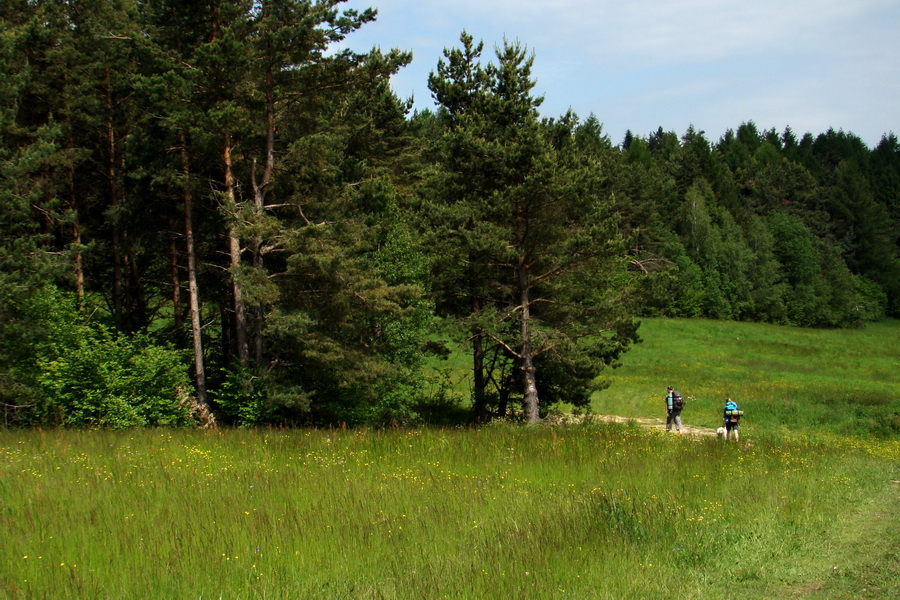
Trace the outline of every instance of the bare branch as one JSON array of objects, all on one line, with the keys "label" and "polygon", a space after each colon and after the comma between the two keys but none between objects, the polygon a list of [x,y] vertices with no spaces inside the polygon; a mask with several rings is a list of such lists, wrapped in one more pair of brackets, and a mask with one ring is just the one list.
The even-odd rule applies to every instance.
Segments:
[{"label": "bare branch", "polygon": [[654,258],[640,259],[632,259],[628,262],[639,269],[642,273],[647,274],[651,273],[652,271],[651,267],[656,266],[657,269],[674,264],[671,261],[663,257],[652,257]]},{"label": "bare branch", "polygon": [[522,354],[516,351],[500,338],[489,332],[482,332],[487,336],[505,349],[511,354],[517,358],[522,359]]}]

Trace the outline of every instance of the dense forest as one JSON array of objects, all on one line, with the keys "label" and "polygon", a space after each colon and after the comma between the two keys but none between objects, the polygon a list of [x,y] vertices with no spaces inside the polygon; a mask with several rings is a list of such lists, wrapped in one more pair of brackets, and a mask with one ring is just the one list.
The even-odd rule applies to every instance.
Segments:
[{"label": "dense forest", "polygon": [[[594,115],[541,116],[527,48],[507,41],[490,54],[465,32],[433,70],[428,82],[436,108],[416,113],[390,90],[390,77],[413,59],[408,52],[352,49],[352,33],[377,17],[374,11],[343,10],[341,0],[5,0],[0,6],[0,391],[5,425],[104,426],[406,422],[464,413],[474,419],[516,413],[533,422],[557,402],[584,407],[603,381],[597,377],[637,341],[640,316],[701,317],[816,327],[854,327],[900,313],[900,143],[889,132],[873,150],[850,132],[761,131],[748,120],[714,141],[695,129],[611,141]],[[471,353],[471,398],[459,399],[425,367],[446,356],[450,345]]]}]

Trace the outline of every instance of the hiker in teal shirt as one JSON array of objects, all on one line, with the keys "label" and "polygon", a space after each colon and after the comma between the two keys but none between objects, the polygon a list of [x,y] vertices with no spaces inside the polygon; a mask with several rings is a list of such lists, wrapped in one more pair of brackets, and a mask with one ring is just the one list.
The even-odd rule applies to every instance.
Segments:
[{"label": "hiker in teal shirt", "polygon": [[735,441],[739,441],[739,422],[743,412],[739,408],[736,402],[727,397],[723,414],[723,425],[726,430],[726,440],[730,440],[733,435]]}]

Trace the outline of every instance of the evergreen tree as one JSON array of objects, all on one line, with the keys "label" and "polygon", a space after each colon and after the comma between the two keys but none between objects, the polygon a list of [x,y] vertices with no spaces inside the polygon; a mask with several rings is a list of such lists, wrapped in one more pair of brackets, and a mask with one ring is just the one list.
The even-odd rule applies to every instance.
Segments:
[{"label": "evergreen tree", "polygon": [[434,217],[426,226],[430,231],[436,253],[433,288],[439,313],[457,318],[462,325],[463,337],[471,343],[473,360],[472,399],[475,418],[485,418],[488,405],[488,383],[494,376],[495,361],[486,361],[489,354],[500,357],[501,349],[489,341],[481,323],[481,313],[490,304],[492,271],[487,240],[494,238],[486,214],[488,207],[480,197],[489,194],[496,183],[483,168],[479,156],[481,150],[476,138],[477,116],[487,93],[488,75],[479,62],[484,47],[463,30],[460,38],[461,48],[444,50],[445,60],[438,61],[437,70],[429,75],[429,87],[440,108],[438,119],[445,128],[437,131],[432,141],[436,147],[430,152],[443,167],[430,175],[429,185],[433,202],[428,205]]},{"label": "evergreen tree", "polygon": [[[451,65],[439,64],[439,71],[431,76],[431,88],[453,121],[443,141],[441,181],[457,182],[456,186],[441,186],[437,200],[443,204],[448,226],[444,251],[452,251],[452,261],[475,266],[480,279],[467,278],[463,270],[459,287],[477,309],[465,315],[472,330],[497,345],[515,365],[516,373],[508,380],[519,392],[528,422],[537,422],[540,412],[541,360],[557,365],[548,369],[548,391],[565,381],[583,391],[570,401],[585,405],[594,386],[588,383],[635,339],[635,328],[628,318],[624,291],[627,286],[624,255],[609,195],[603,193],[605,172],[596,147],[580,152],[573,118],[541,124],[535,111],[542,99],[532,96],[531,59],[520,45],[506,42],[497,52],[497,62],[483,69],[474,62],[480,48],[463,32],[461,50],[444,52]],[[567,378],[551,384],[552,374],[567,373]],[[576,366],[575,353],[589,362]],[[481,283],[481,290],[474,289],[473,280]]]},{"label": "evergreen tree", "polygon": [[[407,53],[373,51],[363,56],[346,53],[337,64],[321,66],[321,87],[306,91],[308,107],[291,106],[279,131],[293,141],[283,156],[283,172],[276,170],[269,196],[278,200],[265,204],[266,219],[257,219],[252,226],[268,249],[265,266],[270,293],[265,322],[267,368],[273,402],[293,418],[339,422],[383,422],[413,418],[423,387],[418,375],[430,307],[423,299],[424,264],[410,230],[406,209],[408,190],[402,184],[408,144],[407,104],[398,100],[388,86],[390,76],[411,60]],[[263,287],[254,284],[254,295]]]},{"label": "evergreen tree", "polygon": [[[72,156],[64,146],[64,128],[54,117],[47,103],[55,100],[45,73],[51,54],[66,31],[55,7],[27,2],[9,2],[0,7],[0,140],[0,308],[0,403],[6,405],[7,424],[25,420],[38,402],[36,356],[47,337],[48,308],[52,305],[50,283],[63,280],[69,239],[57,244],[57,236],[68,227],[68,215],[61,197]],[[46,102],[39,101],[45,91]]]}]

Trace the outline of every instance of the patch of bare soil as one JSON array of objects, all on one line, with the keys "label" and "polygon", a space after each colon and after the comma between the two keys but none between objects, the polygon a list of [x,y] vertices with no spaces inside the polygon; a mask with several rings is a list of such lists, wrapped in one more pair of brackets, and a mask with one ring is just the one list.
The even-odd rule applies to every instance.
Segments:
[{"label": "patch of bare soil", "polygon": [[[635,422],[643,426],[656,429],[665,430],[666,425],[664,419],[644,418],[628,418],[611,415],[595,415],[595,417],[605,421],[625,423],[631,421]],[[682,434],[709,436],[716,436],[716,430],[711,428],[695,426],[683,423]],[[673,433],[675,432],[673,427]]]},{"label": "patch of bare soil", "polygon": [[[582,422],[586,420],[596,420],[605,422],[626,423],[633,422],[645,427],[661,430],[665,430],[665,419],[655,418],[633,418],[614,415],[599,415],[595,414],[583,416],[566,415],[564,421],[572,423],[577,422]],[[683,424],[682,430],[682,434],[701,436],[715,436],[717,431],[713,428],[702,427]],[[675,434],[674,427],[672,433]]]}]

